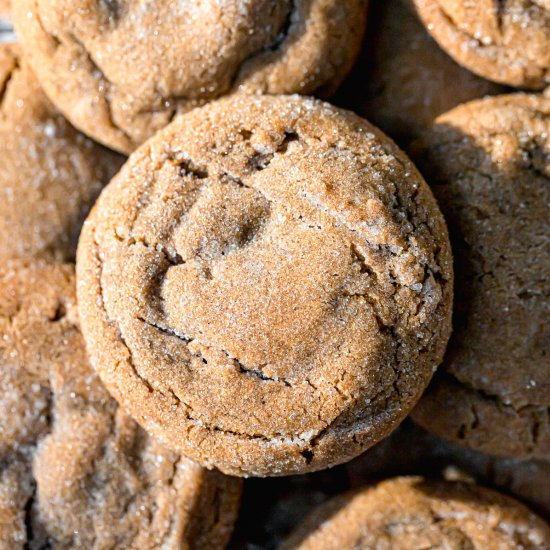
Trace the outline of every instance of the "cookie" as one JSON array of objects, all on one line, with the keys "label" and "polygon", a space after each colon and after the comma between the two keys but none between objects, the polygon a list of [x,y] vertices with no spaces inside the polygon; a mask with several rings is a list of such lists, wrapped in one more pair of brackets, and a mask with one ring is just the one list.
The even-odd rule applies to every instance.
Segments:
[{"label": "cookie", "polygon": [[461,103],[488,95],[503,93],[507,88],[479,77],[457,64],[435,43],[416,16],[406,0],[388,0],[373,4],[369,17],[370,31],[361,55],[349,79],[343,87],[340,103],[366,118],[401,144],[408,143],[431,125],[438,116]]},{"label": "cookie", "polygon": [[444,351],[450,328],[452,265],[445,224],[430,191],[410,161],[392,142],[359,117],[318,101],[297,96],[240,96],[218,101],[181,117],[137,151],[101,196],[81,235],[78,254],[79,304],[85,338],[94,365],[110,391],[135,418],[170,447],[204,464],[235,475],[280,475],[317,470],[351,459],[394,429],[421,395]]},{"label": "cookie", "polygon": [[67,265],[10,261],[0,267],[0,380],[2,391],[0,398],[0,547],[12,550],[19,548],[183,548],[222,548],[229,537],[239,500],[240,482],[206,470],[161,446],[124,413],[109,395],[87,362],[84,344],[77,322],[73,266]]},{"label": "cookie", "polygon": [[474,2],[463,0],[412,0],[420,17],[435,40],[459,63],[476,74],[500,83],[522,88],[541,89],[550,84],[550,3],[546,0],[481,0]]},{"label": "cookie", "polygon": [[390,477],[408,475],[420,475],[453,481],[457,480],[475,482],[503,492],[521,501],[547,521],[550,520],[550,462],[493,456],[459,447],[423,430],[407,418],[391,435],[349,463],[317,473],[264,480],[260,479],[245,480],[242,506],[228,550],[249,550],[256,547],[265,550],[275,550],[306,517],[313,509],[345,491],[362,487]]},{"label": "cookie", "polygon": [[465,104],[438,118],[434,126],[415,147],[414,155],[433,189],[449,224],[457,271],[454,331],[445,361],[434,382],[414,413],[415,420],[428,430],[464,446],[492,454],[550,459],[550,383],[550,326],[548,322],[550,287],[550,249],[548,240],[550,207],[550,99],[541,96],[518,94],[486,99]]},{"label": "cookie", "polygon": [[0,45],[0,260],[21,257],[45,257],[63,260],[74,259],[78,236],[82,223],[100,191],[122,164],[122,157],[99,146],[75,130],[44,96],[27,63],[21,58],[19,48],[14,45]]},{"label": "cookie", "polygon": [[409,475],[435,476],[451,480],[471,480],[486,486],[495,488],[526,503],[546,520],[550,520],[550,462],[539,460],[524,460],[508,457],[498,457],[463,448],[425,431],[407,419],[404,423],[387,438],[359,457],[346,465],[350,487],[355,488],[387,477]]},{"label": "cookie", "polygon": [[550,527],[519,502],[491,490],[471,484],[454,482],[433,481],[419,477],[404,477],[387,480],[373,487],[340,496],[319,509],[282,545],[281,550],[370,549],[416,550],[420,548],[438,548],[484,550],[514,550],[518,549],[543,550],[550,546]]},{"label": "cookie", "polygon": [[183,2],[176,0],[159,0],[152,2],[77,0],[19,0],[14,8],[14,21],[30,62],[47,94],[75,126],[103,144],[123,152],[130,152],[181,113],[203,103],[237,91],[276,94],[295,93],[328,95],[336,88],[352,65],[359,49],[364,28],[367,0],[252,0],[219,4],[217,0],[202,2]]}]

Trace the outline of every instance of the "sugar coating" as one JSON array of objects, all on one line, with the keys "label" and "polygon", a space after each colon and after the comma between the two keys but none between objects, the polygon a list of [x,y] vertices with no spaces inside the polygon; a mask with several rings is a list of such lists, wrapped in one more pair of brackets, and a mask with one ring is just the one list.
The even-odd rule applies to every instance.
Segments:
[{"label": "sugar coating", "polygon": [[232,92],[328,94],[336,88],[352,65],[359,48],[365,24],[367,0],[260,0],[183,2],[179,0],[134,1],[122,0],[20,0],[14,7],[14,21],[29,60],[46,92],[52,100],[78,128],[104,144],[123,152],[130,152],[179,114],[205,102]]},{"label": "sugar coating", "polygon": [[549,285],[550,251],[548,236],[550,213],[550,99],[541,96],[516,94],[475,101],[456,108],[437,119],[433,127],[415,147],[414,155],[434,190],[449,223],[457,272],[454,332],[444,364],[430,390],[415,411],[415,419],[426,428],[467,447],[494,454],[547,459],[550,455],[550,386],[548,382],[550,367]]},{"label": "sugar coating", "polygon": [[501,83],[524,88],[541,89],[550,84],[550,5],[547,0],[480,0],[475,2],[468,0],[412,0],[427,29],[438,42],[457,62],[479,75]]},{"label": "sugar coating", "polygon": [[420,548],[488,550],[544,550],[550,543],[550,527],[519,502],[491,490],[467,483],[428,480],[421,477],[404,477],[386,480],[373,487],[360,490],[337,497],[314,512],[280,548],[284,550],[351,550],[359,548],[368,548],[400,550],[416,550]]},{"label": "sugar coating", "polygon": [[317,101],[301,98],[235,96],[187,113],[138,150],[102,195],[80,238],[78,263],[79,301],[83,329],[93,364],[111,392],[137,420],[171,447],[202,463],[236,475],[280,475],[316,470],[351,459],[384,436],[400,422],[417,400],[441,359],[449,333],[452,285],[451,255],[444,222],[429,190],[407,157],[391,142],[361,118]]},{"label": "sugar coating", "polygon": [[78,329],[73,266],[69,265],[7,261],[0,270],[0,382],[2,389],[0,400],[0,548],[12,550],[27,548],[109,548],[178,549],[187,544],[191,547],[213,549],[223,547],[229,537],[239,500],[239,482],[208,471],[161,446],[119,409],[88,364],[83,340]]},{"label": "sugar coating", "polygon": [[43,94],[27,63],[21,59],[19,47],[15,45],[0,45],[0,260],[19,257],[44,257],[62,260],[74,260],[78,235],[84,219],[100,191],[122,164],[122,157],[96,144],[75,130]]}]

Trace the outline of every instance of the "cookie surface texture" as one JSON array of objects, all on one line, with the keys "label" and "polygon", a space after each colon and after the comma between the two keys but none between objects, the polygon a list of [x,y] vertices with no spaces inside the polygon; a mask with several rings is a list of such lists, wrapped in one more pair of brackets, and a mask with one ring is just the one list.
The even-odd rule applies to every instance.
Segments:
[{"label": "cookie surface texture", "polygon": [[74,260],[78,236],[83,222],[100,191],[121,166],[123,160],[121,156],[103,148],[76,131],[45,97],[27,63],[21,59],[19,46],[0,44],[0,260],[23,257],[42,257],[63,260]]},{"label": "cookie surface texture", "polygon": [[114,397],[140,422],[172,448],[204,464],[238,475],[281,475],[320,469],[351,459],[392,430],[415,404],[441,358],[449,333],[452,292],[451,258],[445,225],[429,189],[405,155],[387,138],[359,117],[314,100],[297,97],[238,97],[222,100],[186,114],[139,149],[105,191],[85,225],[78,252],[79,302],[84,332],[92,362]]},{"label": "cookie surface texture", "polygon": [[102,385],[87,361],[84,343],[78,327],[73,265],[66,265],[9,261],[0,267],[0,382],[3,390],[0,399],[0,548],[7,550],[34,548],[70,549],[138,548],[143,549],[222,548],[228,540],[238,508],[240,481],[207,470],[162,447],[121,410]]},{"label": "cookie surface texture", "polygon": [[430,389],[415,411],[414,417],[423,427],[464,446],[492,454],[548,459],[550,455],[550,383],[550,331],[548,322],[550,255],[548,236],[550,212],[550,99],[534,95],[517,94],[476,101],[459,107],[442,116],[415,148],[414,156],[436,195],[449,224],[457,274],[454,331],[444,363]]},{"label": "cookie surface texture", "polygon": [[320,508],[282,545],[281,550],[338,550],[371,550],[417,550],[421,548],[430,548],[460,550],[515,550],[519,548],[533,550],[545,550],[550,543],[550,527],[542,520],[517,501],[493,491],[471,484],[455,482],[433,481],[418,477],[404,477],[387,480],[373,487],[338,497]]},{"label": "cookie surface texture", "polygon": [[28,57],[49,97],[77,127],[98,141],[121,152],[130,152],[179,114],[203,103],[237,91],[277,94],[294,93],[327,95],[335,89],[351,67],[359,50],[365,24],[367,0],[249,0],[236,2],[163,0],[152,1],[104,0],[19,0],[14,7],[14,21]]}]

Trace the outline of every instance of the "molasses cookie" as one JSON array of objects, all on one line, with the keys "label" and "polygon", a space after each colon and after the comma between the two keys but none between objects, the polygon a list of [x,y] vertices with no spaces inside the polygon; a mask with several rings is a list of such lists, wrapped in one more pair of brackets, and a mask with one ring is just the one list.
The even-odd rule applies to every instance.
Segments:
[{"label": "molasses cookie", "polygon": [[389,477],[407,475],[435,476],[451,480],[468,479],[490,487],[494,487],[523,501],[546,519],[550,519],[550,462],[539,460],[525,460],[509,457],[499,457],[478,452],[455,445],[428,432],[406,419],[390,436],[356,459],[346,465],[350,486],[355,488]]},{"label": "molasses cookie", "polygon": [[430,191],[408,158],[385,136],[356,115],[304,97],[241,96],[221,100],[184,115],[140,148],[104,192],[85,225],[78,252],[79,303],[83,329],[93,364],[109,389],[135,418],[170,447],[202,463],[238,475],[279,475],[316,470],[349,460],[389,433],[415,404],[441,359],[449,336],[452,295],[451,255],[445,224]]},{"label": "molasses cookie", "polygon": [[550,99],[541,96],[518,94],[485,99],[463,105],[438,118],[434,126],[416,146],[415,157],[423,168],[449,223],[457,273],[454,332],[445,361],[428,392],[414,412],[414,419],[428,430],[467,447],[493,454],[550,459],[550,326],[548,319],[550,288],[550,226]]},{"label": "molasses cookie", "polygon": [[536,89],[542,89],[550,83],[550,0],[479,0],[475,2],[464,0],[412,0],[420,17],[433,37],[457,62],[480,76],[508,85]]},{"label": "molasses cookie", "polygon": [[0,45],[0,260],[17,257],[39,256],[60,259],[74,259],[78,235],[84,219],[104,184],[114,175],[122,163],[122,157],[103,148],[76,131],[52,105],[42,92],[26,61],[21,59],[18,46],[12,45]]},{"label": "molasses cookie", "polygon": [[13,550],[19,548],[144,548],[222,548],[228,539],[238,505],[240,482],[211,472],[165,449],[119,409],[88,364],[84,344],[77,323],[73,266],[11,261],[0,267],[0,380],[2,391],[0,398],[0,548]]},{"label": "molasses cookie", "polygon": [[461,103],[474,99],[503,92],[506,88],[477,76],[457,64],[435,43],[416,16],[406,0],[388,0],[384,2],[373,3],[369,19],[373,32],[368,32],[365,46],[360,58],[342,91],[342,104],[366,118],[400,143],[406,143],[419,136],[421,132],[431,126],[436,117]]},{"label": "molasses cookie", "polygon": [[387,480],[373,487],[340,496],[320,508],[282,545],[281,550],[299,549],[334,550],[370,549],[416,550],[420,548],[434,548],[484,550],[546,550],[550,544],[550,527],[519,502],[491,490],[467,483],[432,481],[419,477],[404,477]]},{"label": "molasses cookie", "polygon": [[327,95],[336,88],[351,66],[359,49],[364,28],[367,0],[249,0],[245,2],[158,0],[151,2],[120,0],[19,0],[14,7],[14,20],[26,53],[46,93],[76,127],[106,145],[123,152],[130,152],[179,114],[203,103],[234,92],[281,94],[294,93]]}]

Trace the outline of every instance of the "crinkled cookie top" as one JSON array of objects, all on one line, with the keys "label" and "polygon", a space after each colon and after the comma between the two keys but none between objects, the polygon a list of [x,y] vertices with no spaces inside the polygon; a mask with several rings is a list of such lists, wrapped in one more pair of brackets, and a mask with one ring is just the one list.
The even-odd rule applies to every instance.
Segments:
[{"label": "crinkled cookie top", "polygon": [[52,100],[79,129],[106,145],[127,153],[171,121],[175,115],[200,104],[238,90],[256,93],[327,93],[336,87],[351,67],[360,45],[366,17],[366,0],[242,0],[238,2],[213,0],[193,1],[185,0],[19,0],[14,7],[14,20],[23,45],[43,87]]},{"label": "crinkled cookie top", "polygon": [[78,264],[80,311],[91,360],[110,390],[138,420],[170,446],[201,462],[235,474],[273,475],[319,469],[350,459],[383,437],[406,415],[425,387],[442,356],[449,333],[452,286],[451,258],[445,224],[429,189],[405,155],[396,146],[364,120],[320,102],[298,97],[238,97],[218,101],[181,117],[137,151],[101,197],[81,236]]},{"label": "crinkled cookie top", "polygon": [[27,548],[101,548],[180,549],[185,543],[197,548],[218,549],[227,542],[237,510],[240,484],[235,480],[212,473],[164,448],[118,408],[88,364],[83,340],[78,327],[73,266],[11,261],[0,268],[0,437],[0,547],[12,550]]},{"label": "crinkled cookie top", "polygon": [[456,442],[488,453],[546,459],[550,456],[550,326],[548,322],[550,287],[550,244],[548,238],[550,211],[550,99],[541,96],[516,94],[475,101],[456,108],[437,119],[433,127],[416,146],[415,156],[434,192],[448,221],[456,260],[456,301],[454,331],[445,361],[430,390],[415,411],[415,419],[428,429]]}]

